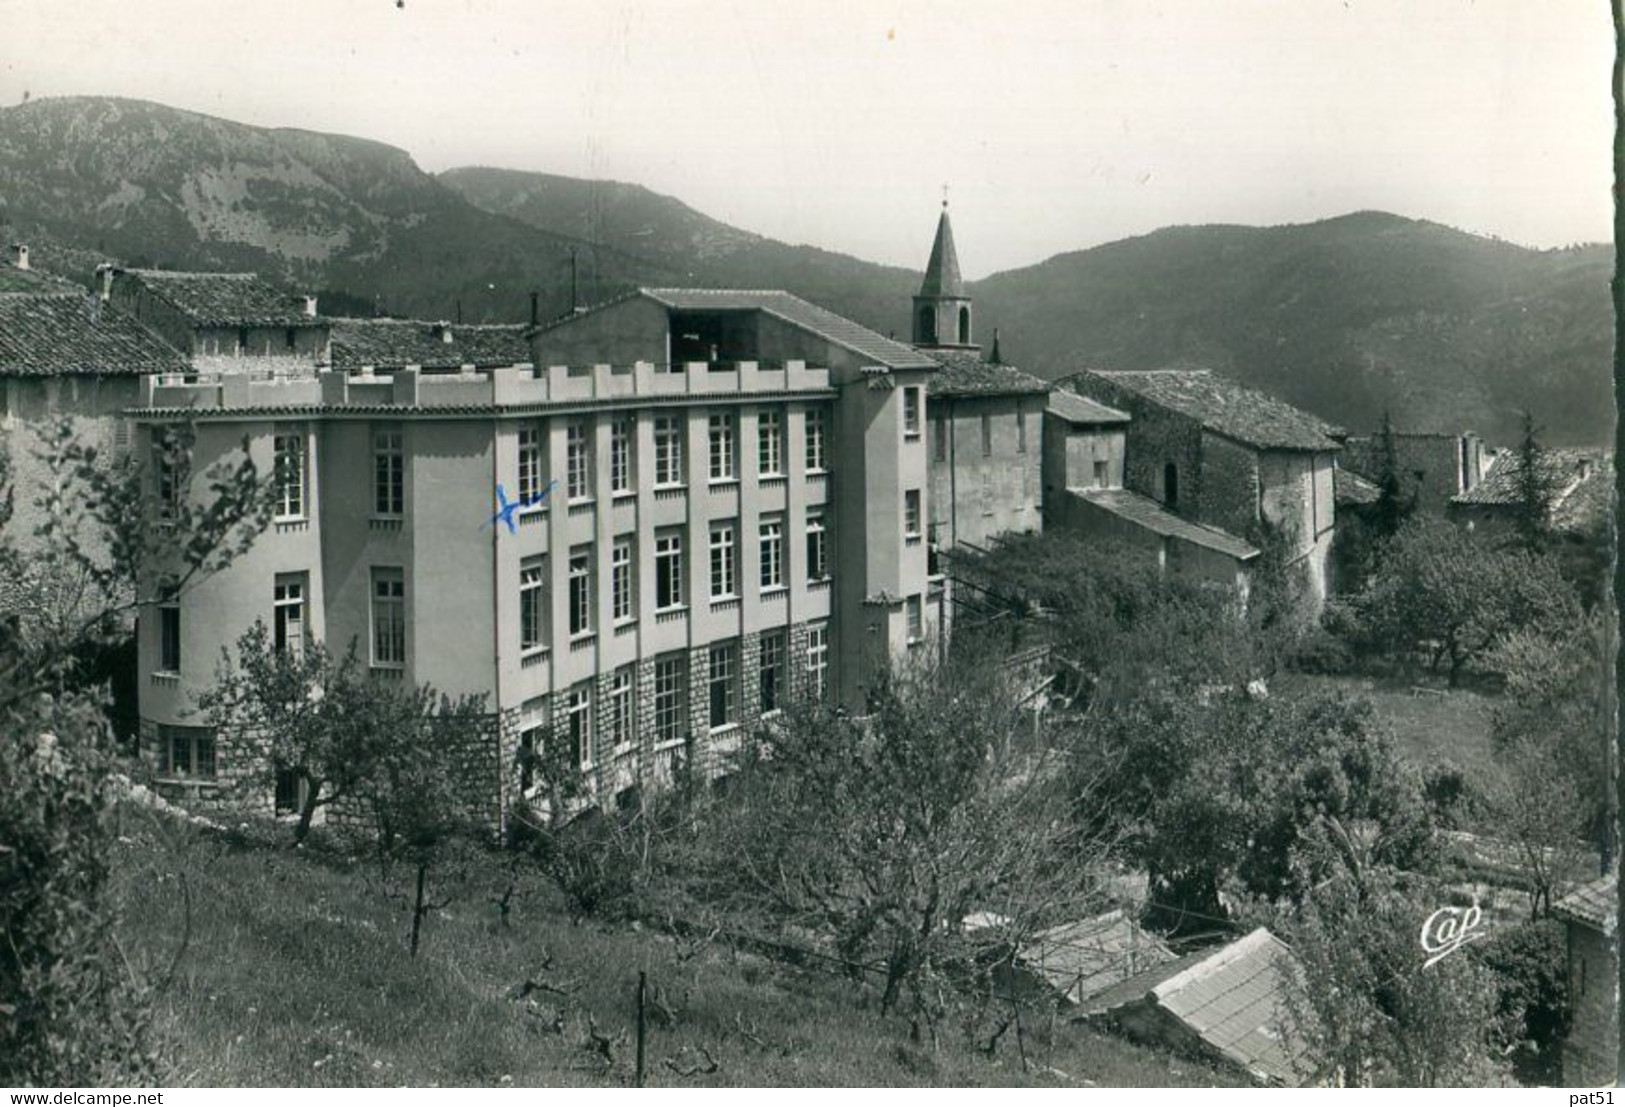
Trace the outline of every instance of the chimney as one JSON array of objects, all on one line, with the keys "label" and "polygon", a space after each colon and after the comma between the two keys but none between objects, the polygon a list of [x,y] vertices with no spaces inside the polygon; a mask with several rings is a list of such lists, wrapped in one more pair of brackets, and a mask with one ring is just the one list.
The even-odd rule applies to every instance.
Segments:
[{"label": "chimney", "polygon": [[446,321],[440,321],[433,326],[432,333],[441,340],[444,344],[453,344],[454,338],[451,324]]},{"label": "chimney", "polygon": [[97,283],[99,287],[99,295],[102,301],[108,301],[111,295],[116,269],[111,263],[101,263],[96,270]]},{"label": "chimney", "polygon": [[14,243],[9,248],[8,253],[11,264],[19,270],[26,270],[30,269],[29,254],[29,248],[26,244]]},{"label": "chimney", "polygon": [[533,289],[530,293],[530,325],[535,326],[539,325],[539,292]]},{"label": "chimney", "polygon": [[313,318],[317,316],[318,312],[317,305],[317,297],[313,295],[303,295],[297,298],[300,302],[302,313],[305,317]]},{"label": "chimney", "polygon": [[1589,479],[1592,473],[1592,459],[1585,457],[1579,459],[1577,467],[1579,479],[1583,481]]}]

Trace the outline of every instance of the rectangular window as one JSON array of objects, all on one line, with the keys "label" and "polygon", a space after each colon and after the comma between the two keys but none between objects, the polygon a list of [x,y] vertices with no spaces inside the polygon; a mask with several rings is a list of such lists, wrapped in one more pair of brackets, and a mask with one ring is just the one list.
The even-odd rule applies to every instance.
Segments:
[{"label": "rectangular window", "polygon": [[734,423],[734,416],[730,413],[709,415],[709,477],[712,482],[733,480],[736,476],[735,458],[736,454]]},{"label": "rectangular window", "polygon": [[992,423],[990,414],[983,413],[980,420],[982,456],[986,457],[992,455]]},{"label": "rectangular window", "polygon": [[781,705],[781,695],[784,684],[784,667],[787,650],[785,631],[763,633],[759,643],[759,675],[760,709],[763,714],[778,710]]},{"label": "rectangular window", "polygon": [[158,731],[159,775],[173,777],[214,778],[217,774],[216,752],[214,731],[207,728],[160,725]]},{"label": "rectangular window", "polygon": [[934,434],[934,444],[935,460],[941,462],[947,460],[948,452],[948,439],[949,423],[945,417],[939,416],[933,420]]},{"label": "rectangular window", "polygon": [[918,539],[921,535],[921,495],[920,490],[905,490],[904,513],[904,533],[906,539]]},{"label": "rectangular window", "polygon": [[908,640],[912,643],[921,641],[924,637],[923,608],[922,596],[916,594],[906,597],[905,606]]},{"label": "rectangular window", "polygon": [[1018,434],[1017,453],[1027,453],[1027,423],[1025,411],[1017,411],[1017,428]]},{"label": "rectangular window", "polygon": [[618,416],[613,419],[611,426],[610,461],[611,493],[619,493],[631,491],[632,445],[635,422],[631,416]]},{"label": "rectangular window", "polygon": [[538,424],[520,428],[518,436],[518,496],[522,504],[538,501],[541,496],[543,467],[542,462],[542,429]]},{"label": "rectangular window", "polygon": [[522,704],[519,726],[519,739],[518,762],[521,792],[528,797],[535,794],[538,789],[536,778],[536,765],[545,758],[546,752],[548,721],[548,701],[546,697],[538,697]]},{"label": "rectangular window", "polygon": [[656,593],[657,609],[668,609],[678,607],[684,603],[682,534],[678,533],[668,533],[656,537]]},{"label": "rectangular window", "polygon": [[591,494],[591,463],[589,425],[584,421],[579,420],[568,423],[566,431],[567,455],[566,459],[567,491],[568,498],[573,501],[588,499]]},{"label": "rectangular window", "polygon": [[821,512],[808,512],[805,529],[807,562],[807,580],[812,581],[826,580],[830,574],[827,559],[827,536],[824,517]]},{"label": "rectangular window", "polygon": [[153,445],[153,466],[155,478],[158,514],[161,520],[173,520],[179,515],[182,487],[182,449],[171,430],[163,428],[155,430]]},{"label": "rectangular window", "polygon": [[806,468],[809,473],[816,473],[826,471],[825,436],[825,414],[823,409],[815,408],[807,411],[805,417],[806,451]]},{"label": "rectangular window", "polygon": [[159,624],[159,658],[158,671],[171,674],[179,673],[181,665],[181,614],[178,594],[171,588],[167,588],[158,608]]},{"label": "rectangular window", "polygon": [[629,665],[619,668],[611,675],[607,716],[608,736],[613,748],[622,749],[631,745],[634,739],[633,712],[634,667]]},{"label": "rectangular window", "polygon": [[546,644],[547,626],[545,615],[545,555],[526,559],[521,563],[520,578],[520,610],[521,650],[528,653],[544,648]]},{"label": "rectangular window", "polygon": [[567,729],[573,763],[580,769],[591,767],[593,754],[592,741],[592,685],[585,682],[570,688],[567,701]]},{"label": "rectangular window", "polygon": [[678,415],[656,415],[654,423],[655,449],[655,481],[657,486],[680,486],[683,482],[683,459],[681,425]]},{"label": "rectangular window", "polygon": [[806,659],[808,678],[808,695],[817,702],[827,698],[828,686],[829,629],[827,622],[808,626],[808,633]]},{"label": "rectangular window", "polygon": [[592,547],[580,546],[571,549],[568,570],[569,632],[573,637],[591,633],[593,626],[592,613],[593,593],[591,580]]},{"label": "rectangular window", "polygon": [[279,432],[274,437],[274,446],[276,493],[276,518],[281,519],[302,519],[305,513],[306,485],[306,440],[303,432]]},{"label": "rectangular window", "polygon": [[663,745],[683,740],[685,736],[684,720],[687,691],[687,673],[686,654],[656,658],[654,665],[654,688],[653,701],[655,741]]},{"label": "rectangular window", "polygon": [[618,624],[633,618],[635,601],[635,585],[632,538],[615,539],[612,549],[611,566],[612,619]]},{"label": "rectangular window", "polygon": [[911,438],[919,436],[921,429],[921,388],[917,386],[904,387],[902,397],[904,434]]},{"label": "rectangular window", "polygon": [[373,432],[373,471],[374,515],[386,517],[400,517],[404,511],[404,462],[403,433],[398,429],[378,429]]},{"label": "rectangular window", "polygon": [[372,573],[372,664],[381,667],[399,667],[405,664],[406,618],[403,570],[397,568],[373,568]]},{"label": "rectangular window", "polygon": [[712,644],[708,651],[709,725],[712,730],[738,722],[739,643],[735,640]]},{"label": "rectangular window", "polygon": [[1098,459],[1093,462],[1093,474],[1095,488],[1108,488],[1109,480],[1109,466],[1107,461]]},{"label": "rectangular window", "polygon": [[710,594],[713,599],[732,598],[737,595],[736,578],[735,526],[731,523],[713,524],[710,534]]},{"label": "rectangular window", "polygon": [[784,525],[782,519],[775,517],[761,521],[759,539],[759,552],[760,586],[763,590],[781,587],[784,583],[783,574],[783,557]]},{"label": "rectangular window", "polygon": [[306,783],[297,771],[278,765],[275,767],[274,786],[274,813],[278,815],[293,814],[302,809],[306,790]]},{"label": "rectangular window", "polygon": [[274,579],[273,612],[273,640],[276,652],[302,656],[307,629],[305,574],[281,574]]},{"label": "rectangular window", "polygon": [[782,428],[779,410],[763,409],[758,414],[758,459],[759,476],[782,476]]}]

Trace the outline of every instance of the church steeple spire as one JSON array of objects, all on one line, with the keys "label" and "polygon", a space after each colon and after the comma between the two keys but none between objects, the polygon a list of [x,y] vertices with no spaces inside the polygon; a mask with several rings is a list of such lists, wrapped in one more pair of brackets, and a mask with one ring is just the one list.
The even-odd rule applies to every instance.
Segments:
[{"label": "church steeple spire", "polygon": [[915,346],[973,348],[971,300],[966,294],[958,260],[945,197],[933,245],[919,294],[914,297],[914,342]]}]

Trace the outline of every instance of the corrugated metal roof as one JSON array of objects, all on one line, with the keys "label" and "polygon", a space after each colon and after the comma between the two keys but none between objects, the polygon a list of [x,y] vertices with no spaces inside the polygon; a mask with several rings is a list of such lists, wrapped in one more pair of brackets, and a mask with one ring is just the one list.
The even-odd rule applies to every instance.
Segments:
[{"label": "corrugated metal roof", "polygon": [[1617,930],[1618,911],[1617,873],[1600,879],[1580,887],[1557,902],[1552,909],[1555,916],[1584,924],[1612,936]]},{"label": "corrugated metal roof", "polygon": [[1130,422],[1130,417],[1127,413],[1103,404],[1065,388],[1055,388],[1049,395],[1047,411],[1069,422],[1082,425],[1097,424],[1117,424]]},{"label": "corrugated metal roof", "polygon": [[1084,371],[1064,380],[1061,385],[1119,407],[1137,397],[1197,420],[1204,428],[1259,449],[1278,449],[1322,452],[1340,450],[1340,429],[1267,393],[1252,389],[1207,370],[1141,370],[1133,371]]},{"label": "corrugated metal roof", "polygon": [[731,290],[650,288],[639,292],[675,310],[706,311],[754,310],[773,315],[888,368],[897,369],[935,369],[938,365],[931,357],[911,347],[885,337],[859,324],[786,292],[778,290]]},{"label": "corrugated metal roof", "polygon": [[1097,917],[1058,926],[1035,935],[1020,951],[1020,959],[1040,973],[1054,988],[1073,1003],[1081,1003],[1120,982],[1175,959],[1173,953],[1161,939],[1140,927],[1120,909]]},{"label": "corrugated metal roof", "polygon": [[1015,367],[986,361],[979,353],[938,350],[928,350],[929,355],[941,368],[931,377],[928,388],[929,395],[948,398],[981,396],[1042,394],[1051,390],[1052,385]]},{"label": "corrugated metal roof", "polygon": [[0,377],[89,376],[124,376],[185,371],[188,363],[183,355],[136,319],[88,293],[24,293],[0,293]]},{"label": "corrugated metal roof", "polygon": [[300,299],[274,287],[254,273],[191,272],[147,269],[118,270],[119,278],[135,281],[199,326],[260,326],[293,327],[326,325],[324,320],[304,314]]},{"label": "corrugated metal roof", "polygon": [[1243,561],[1255,557],[1261,552],[1245,541],[1217,528],[1186,519],[1168,510],[1155,500],[1125,489],[1072,488],[1069,492],[1131,523],[1163,536],[1177,538]]}]

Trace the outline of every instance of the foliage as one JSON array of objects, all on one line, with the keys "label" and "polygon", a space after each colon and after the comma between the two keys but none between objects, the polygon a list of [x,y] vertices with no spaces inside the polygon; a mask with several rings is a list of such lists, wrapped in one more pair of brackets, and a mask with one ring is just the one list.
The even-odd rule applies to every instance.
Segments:
[{"label": "foliage", "polygon": [[[1345,871],[1313,886],[1298,907],[1278,920],[1278,931],[1294,951],[1302,972],[1289,979],[1284,994],[1285,1022],[1307,1047],[1297,1063],[1304,1078],[1350,1086],[1482,1086],[1501,1082],[1503,1074],[1492,1060],[1507,1035],[1506,1021],[1496,1017],[1498,997],[1491,972],[1462,951],[1426,967],[1417,940],[1423,921],[1435,907],[1388,869],[1371,867],[1359,875]],[[1331,848],[1323,841],[1305,852]]]},{"label": "foliage", "polygon": [[[1006,676],[990,663],[952,662],[874,674],[871,714],[860,722],[813,705],[800,705],[756,736],[699,836],[714,845],[706,875],[717,906],[782,930],[788,928],[815,935],[855,971],[874,971],[882,983],[881,1010],[903,1010],[932,1033],[953,1002],[952,985],[1005,958],[1038,928],[1098,911],[1104,900],[1094,887],[1107,844],[1068,816],[1088,785],[1060,773],[1057,736],[1035,726],[1019,707]],[[965,922],[976,911],[996,915],[999,924],[976,928]]]},{"label": "foliage", "polygon": [[1534,1049],[1536,1070],[1529,1075],[1552,1084],[1560,1074],[1560,1052],[1568,1027],[1568,960],[1566,932],[1563,923],[1549,919],[1494,930],[1486,940],[1468,946],[1470,954],[1494,973],[1498,988],[1497,1013],[1500,1019]]},{"label": "foliage", "polygon": [[1537,440],[1533,416],[1525,411],[1522,417],[1522,433],[1517,451],[1516,496],[1513,514],[1513,532],[1516,545],[1535,553],[1544,551],[1548,544],[1552,510],[1557,490],[1552,486],[1545,464],[1545,452]]},{"label": "foliage", "polygon": [[1524,628],[1542,627],[1571,616],[1578,601],[1553,560],[1524,550],[1485,548],[1463,530],[1435,518],[1417,517],[1403,526],[1384,553],[1380,570],[1352,602],[1360,633],[1370,642],[1395,655],[1414,653],[1427,657],[1430,669],[1446,666],[1451,686],[1456,686],[1469,663],[1480,658],[1505,636]]}]

